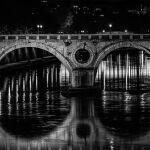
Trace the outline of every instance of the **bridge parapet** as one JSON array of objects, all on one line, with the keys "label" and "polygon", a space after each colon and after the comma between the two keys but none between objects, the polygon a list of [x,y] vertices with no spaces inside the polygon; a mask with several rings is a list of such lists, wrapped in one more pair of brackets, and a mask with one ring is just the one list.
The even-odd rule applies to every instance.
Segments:
[{"label": "bridge parapet", "polygon": [[0,35],[0,41],[5,40],[100,40],[104,41],[111,40],[150,40],[150,34],[136,34],[126,33],[122,34],[111,33],[107,34],[26,34],[10,35]]}]

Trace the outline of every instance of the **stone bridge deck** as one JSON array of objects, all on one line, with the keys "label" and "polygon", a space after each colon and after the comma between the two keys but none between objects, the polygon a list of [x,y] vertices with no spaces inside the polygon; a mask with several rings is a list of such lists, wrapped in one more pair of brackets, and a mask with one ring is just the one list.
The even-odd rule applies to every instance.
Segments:
[{"label": "stone bridge deck", "polygon": [[10,35],[0,35],[0,40],[105,40],[103,41],[108,40],[150,40],[150,34],[141,34],[125,33],[118,34],[116,33],[106,33],[102,34],[26,34]]}]

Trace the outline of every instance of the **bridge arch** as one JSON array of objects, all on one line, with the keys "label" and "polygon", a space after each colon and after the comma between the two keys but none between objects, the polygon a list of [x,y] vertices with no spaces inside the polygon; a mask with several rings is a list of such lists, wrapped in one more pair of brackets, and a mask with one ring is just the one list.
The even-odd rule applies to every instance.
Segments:
[{"label": "bridge arch", "polygon": [[72,71],[72,67],[69,61],[65,58],[61,52],[59,52],[59,50],[51,45],[48,45],[41,42],[40,43],[38,42],[24,42],[20,43],[19,41],[19,43],[15,43],[10,46],[7,46],[1,49],[0,52],[0,60],[4,59],[2,58],[4,57],[9,53],[17,49],[28,47],[39,48],[39,49],[44,50],[54,55],[59,61],[63,63],[70,73]]},{"label": "bridge arch", "polygon": [[135,42],[126,41],[124,42],[119,42],[112,44],[111,44],[106,47],[105,47],[101,50],[100,51],[98,54],[98,57],[96,59],[95,64],[94,62],[95,74],[96,74],[97,69],[102,60],[109,54],[114,51],[118,49],[127,48],[133,48],[138,50],[142,50],[149,54],[150,54],[150,49],[147,48],[143,45],[138,44]]}]

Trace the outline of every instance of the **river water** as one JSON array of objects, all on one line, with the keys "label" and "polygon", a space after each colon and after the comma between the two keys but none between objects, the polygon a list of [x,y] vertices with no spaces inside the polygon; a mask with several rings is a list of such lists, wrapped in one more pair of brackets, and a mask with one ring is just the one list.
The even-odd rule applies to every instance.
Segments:
[{"label": "river water", "polygon": [[150,81],[149,83],[150,70],[149,65],[150,61],[150,57],[142,51],[136,52],[125,51],[119,52],[116,51],[107,56],[101,63],[98,69],[95,81],[95,85],[99,87],[100,91],[100,94],[91,96],[64,96],[60,91],[61,87],[68,86],[70,81],[69,74],[67,70],[62,64],[58,62],[42,65],[23,68],[9,72],[10,71],[1,72],[0,77],[0,150],[51,150],[83,150],[130,150],[128,149],[137,150],[150,149]]}]

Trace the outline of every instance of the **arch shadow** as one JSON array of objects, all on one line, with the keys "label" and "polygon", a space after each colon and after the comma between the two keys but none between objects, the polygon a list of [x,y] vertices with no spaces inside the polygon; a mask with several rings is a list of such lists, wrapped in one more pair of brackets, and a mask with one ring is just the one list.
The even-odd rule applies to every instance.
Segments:
[{"label": "arch shadow", "polygon": [[119,49],[122,50],[124,48],[133,48],[135,51],[135,49],[138,50],[142,50],[149,54],[150,54],[150,49],[147,48],[142,45],[138,44],[135,42],[127,41],[123,41],[125,42],[119,42],[112,44],[109,45],[105,47],[101,50],[100,51],[98,54],[98,58],[97,56],[95,63],[94,64],[94,69],[95,67],[94,72],[94,77],[96,77],[97,70],[100,64],[105,57],[112,52]]},{"label": "arch shadow", "polygon": [[58,60],[64,64],[67,69],[68,69],[69,73],[71,73],[72,69],[71,63],[64,57],[66,56],[62,56],[64,55],[60,53],[62,52],[59,52],[59,50],[49,45],[44,44],[44,43],[33,42],[29,42],[27,43],[23,42],[21,43],[14,43],[13,45],[9,46],[6,47],[1,49],[0,54],[0,60],[1,60],[9,53],[17,49],[29,47],[38,48],[42,50],[44,50],[50,53],[55,56]]}]

